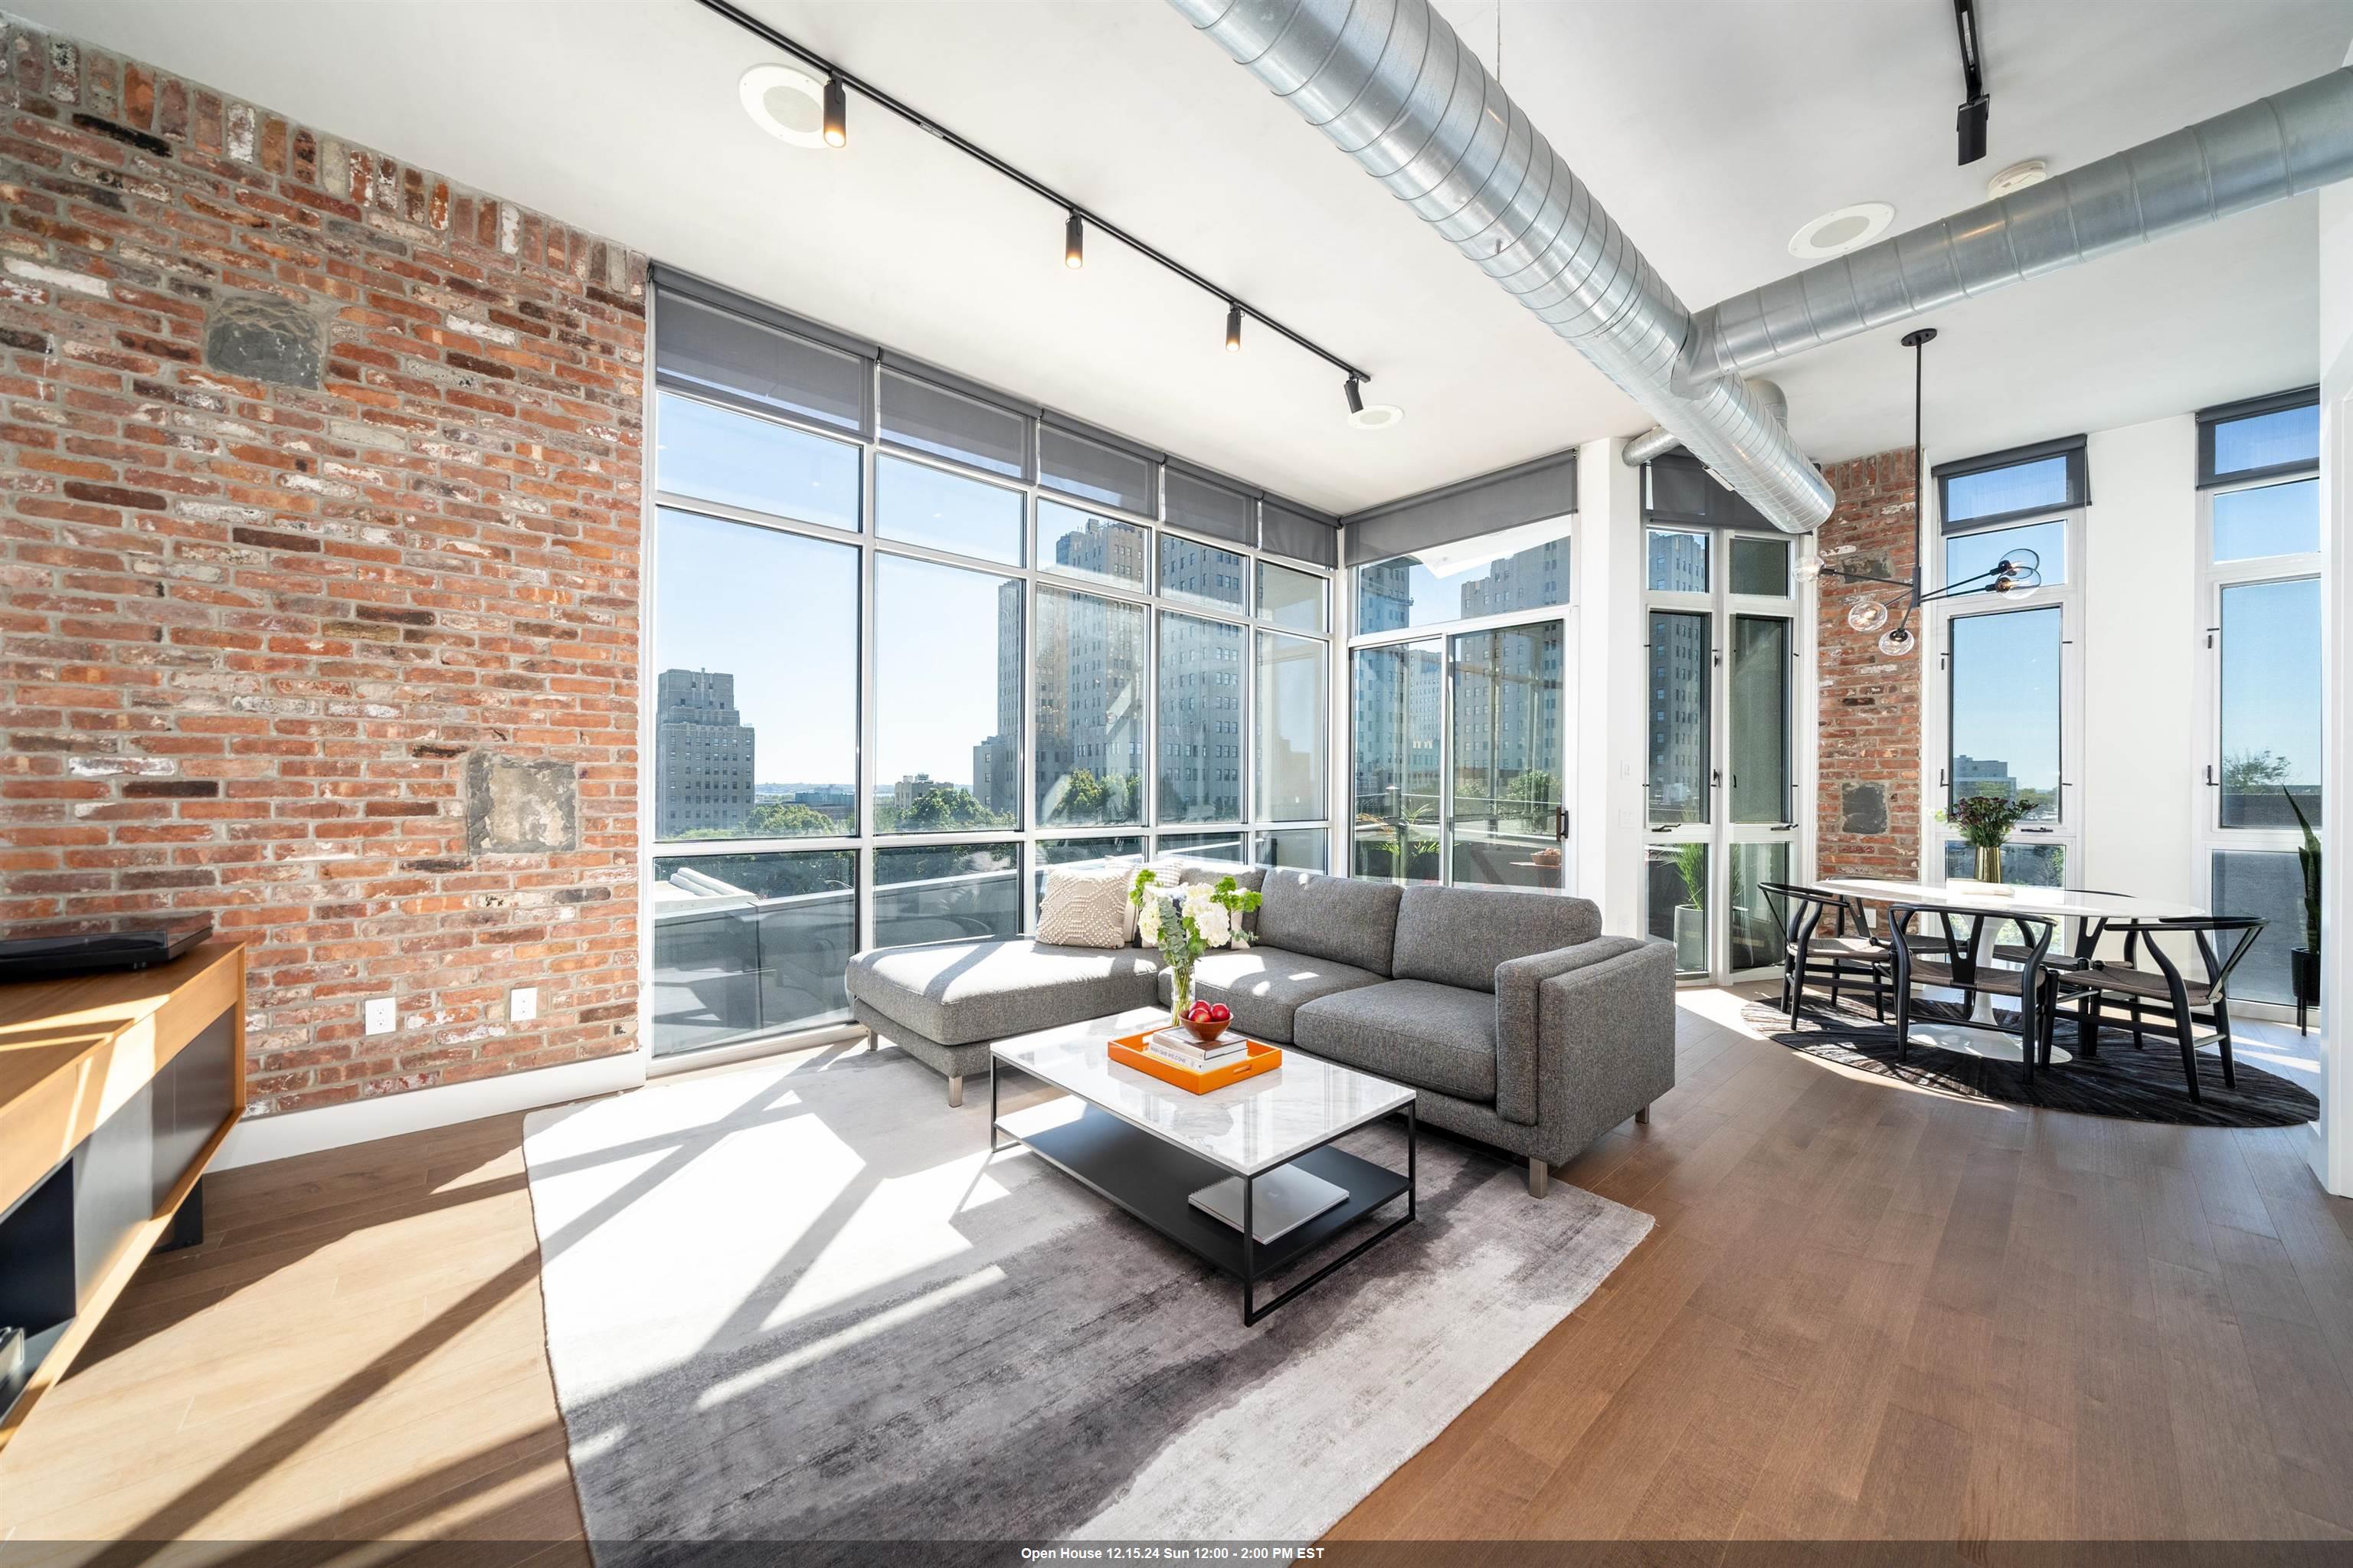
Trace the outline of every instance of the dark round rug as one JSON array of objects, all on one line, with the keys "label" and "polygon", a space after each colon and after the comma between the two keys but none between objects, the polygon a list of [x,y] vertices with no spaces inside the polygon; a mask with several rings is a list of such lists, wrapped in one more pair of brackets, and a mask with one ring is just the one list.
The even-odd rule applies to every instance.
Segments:
[{"label": "dark round rug", "polygon": [[[1790,1049],[1905,1083],[1968,1098],[2150,1122],[2231,1128],[2290,1127],[2317,1118],[2318,1101],[2307,1089],[2239,1059],[2235,1089],[2223,1086],[2220,1058],[2211,1049],[2199,1052],[2200,1100],[2189,1098],[2178,1047],[2169,1033],[2148,1032],[2144,1048],[2136,1050],[2128,1029],[2103,1028],[2097,1054],[2037,1071],[2030,1082],[2021,1064],[1985,1058],[1914,1040],[1903,1062],[1896,1061],[1894,1027],[1874,1021],[1868,1004],[1843,998],[1834,1009],[1825,997],[1809,993],[1793,1029],[1787,1012],[1767,1000],[1748,1002],[1743,1013],[1747,1024]],[[1915,1015],[1924,1019],[1960,1021],[1966,1010],[1953,1004],[1923,1001]],[[2057,1043],[2063,1049],[2075,1050],[2075,1025],[2063,1020]]]}]

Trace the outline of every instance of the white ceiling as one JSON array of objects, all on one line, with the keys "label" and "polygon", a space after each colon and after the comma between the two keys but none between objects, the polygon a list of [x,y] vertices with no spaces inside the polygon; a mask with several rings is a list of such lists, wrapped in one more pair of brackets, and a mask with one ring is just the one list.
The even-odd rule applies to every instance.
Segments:
[{"label": "white ceiling", "polygon": [[[1375,374],[1371,397],[1405,407],[1407,421],[1383,433],[1346,427],[1336,372],[1260,330],[1239,356],[1221,352],[1222,306],[1098,236],[1080,274],[1060,266],[1060,214],[915,130],[853,100],[849,149],[799,151],[761,133],[736,106],[737,76],[775,53],[685,0],[385,0],[301,6],[273,0],[8,0],[12,8],[858,333],[1336,511],[1359,507],[1647,422],[1636,408],[1158,0],[749,0],[771,22],[1112,217]],[[1694,307],[1794,270],[1787,238],[1819,212],[1865,199],[1894,203],[1900,229],[1979,201],[1987,174],[2029,155],[2064,169],[2332,68],[2353,37],[2353,0],[1979,0],[1992,108],[1989,157],[1966,171],[1953,165],[1958,69],[1947,0],[1461,0],[1443,7],[1470,42],[1502,78],[1672,285]],[[1937,313],[1927,413],[1932,445],[1948,453],[2128,423],[2316,377],[2316,202],[2308,196]],[[1893,328],[1778,366],[1801,444],[1824,461],[1909,441],[1909,368]]]}]

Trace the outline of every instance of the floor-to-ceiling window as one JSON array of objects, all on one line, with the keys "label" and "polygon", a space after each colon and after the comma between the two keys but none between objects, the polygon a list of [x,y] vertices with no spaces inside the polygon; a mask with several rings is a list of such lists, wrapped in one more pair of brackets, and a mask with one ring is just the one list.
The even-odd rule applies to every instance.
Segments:
[{"label": "floor-to-ceiling window", "polygon": [[[2080,438],[1937,467],[1941,549],[1932,548],[1929,582],[1955,591],[1936,603],[1920,635],[1933,659],[1929,699],[1936,744],[1936,788],[1923,792],[1936,816],[1931,844],[1949,878],[1974,875],[1974,853],[1946,820],[1954,800],[1989,794],[2018,801],[2026,809],[2001,853],[2005,882],[2058,887],[2081,885],[2073,869],[2083,830],[2080,803],[2072,790],[2083,731],[2077,628],[2081,609],[2085,448]],[[2040,576],[2031,590],[1998,588],[2003,562]]]},{"label": "floor-to-ceiling window", "polygon": [[[1792,542],[1785,535],[1652,523],[1645,530],[1646,849],[1643,883],[1647,930],[1675,946],[1677,972],[1687,979],[1728,978],[1778,963],[1780,939],[1762,884],[1788,879],[1793,870],[1799,830],[1796,787],[1796,662],[1801,652],[1794,596]],[[1653,485],[1651,516],[1663,511]]]},{"label": "floor-to-ceiling window", "polygon": [[1106,437],[1016,408],[807,332],[663,289],[658,294],[648,808],[653,1052],[661,1057],[847,1021],[846,961],[867,946],[1018,933],[1033,918],[1045,867],[1167,852],[1322,868],[1328,860],[1333,530],[1303,511]]},{"label": "floor-to-ceiling window", "polygon": [[1504,886],[1555,892],[1572,886],[1562,785],[1567,770],[1570,522],[1563,516],[1352,567],[1354,622],[1348,693],[1351,735],[1348,869],[1353,875],[1401,882]]},{"label": "floor-to-ceiling window", "polygon": [[2234,999],[2292,1004],[2301,983],[2307,1001],[2316,1001],[2316,965],[2295,955],[2316,951],[2317,888],[2306,902],[2306,828],[2316,838],[2322,821],[2322,611],[2317,400],[2308,389],[2200,415],[2202,587],[2210,694],[2199,870],[2215,912],[2262,916],[2269,923],[2231,982]]}]

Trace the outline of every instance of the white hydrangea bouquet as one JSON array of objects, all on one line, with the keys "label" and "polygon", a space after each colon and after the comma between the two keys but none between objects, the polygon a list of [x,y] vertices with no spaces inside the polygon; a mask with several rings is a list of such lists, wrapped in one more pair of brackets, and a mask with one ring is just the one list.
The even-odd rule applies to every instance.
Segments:
[{"label": "white hydrangea bouquet", "polygon": [[1261,895],[1240,888],[1234,877],[1223,876],[1216,885],[1176,883],[1162,891],[1159,875],[1151,868],[1141,868],[1131,884],[1130,903],[1139,909],[1139,944],[1155,946],[1173,974],[1172,1018],[1180,1022],[1192,1002],[1194,969],[1202,954],[1216,948],[1249,945],[1241,916],[1260,906]]}]

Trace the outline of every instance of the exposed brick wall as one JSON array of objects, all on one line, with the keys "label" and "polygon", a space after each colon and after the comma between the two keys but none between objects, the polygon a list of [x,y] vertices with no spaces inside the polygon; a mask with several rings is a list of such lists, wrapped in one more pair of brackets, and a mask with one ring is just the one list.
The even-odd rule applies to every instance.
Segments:
[{"label": "exposed brick wall", "polygon": [[[256,1111],[295,1109],[633,1049],[643,260],[541,217],[158,70],[0,16],[0,923],[51,924],[132,911],[201,910],[253,945],[249,1067]],[[360,1000],[396,995],[399,1030],[365,1038]],[[507,988],[540,985],[541,1019],[509,1024]],[[574,846],[501,853],[501,842]]]},{"label": "exposed brick wall", "polygon": [[[1876,646],[1880,632],[1858,633],[1846,621],[1850,607],[1860,599],[1886,599],[1896,589],[1847,583],[1825,576],[1820,583],[1818,874],[1909,877],[1917,875],[1919,848],[1921,708],[1925,646],[1898,660],[1883,655]],[[1908,449],[1826,466],[1823,471],[1840,501],[1817,540],[1826,563],[1898,579],[1909,579],[1915,562],[1916,492],[1914,453]]]}]

